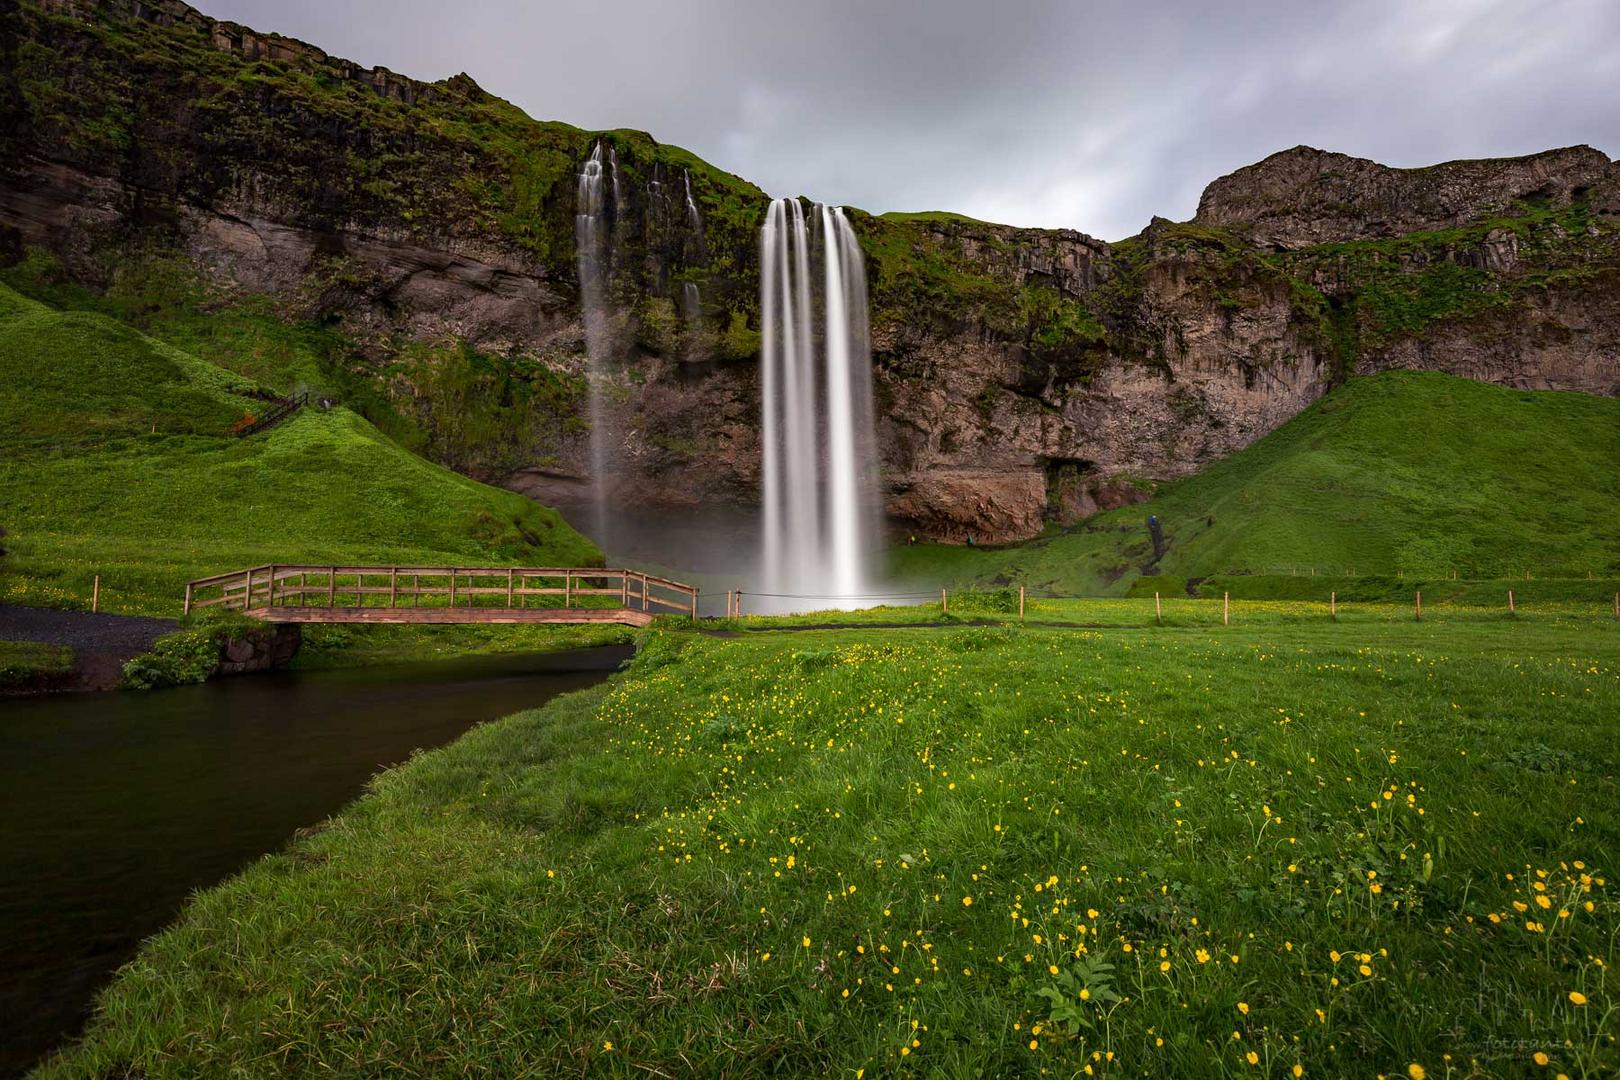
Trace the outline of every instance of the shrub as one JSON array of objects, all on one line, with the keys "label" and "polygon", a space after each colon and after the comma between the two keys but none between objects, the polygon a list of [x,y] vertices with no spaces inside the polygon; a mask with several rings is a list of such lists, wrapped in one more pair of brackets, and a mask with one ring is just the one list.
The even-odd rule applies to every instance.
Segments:
[{"label": "shrub", "polygon": [[123,683],[128,688],[146,690],[205,682],[218,666],[221,641],[227,631],[214,628],[188,628],[166,635],[156,640],[150,651],[127,662],[123,668]]}]

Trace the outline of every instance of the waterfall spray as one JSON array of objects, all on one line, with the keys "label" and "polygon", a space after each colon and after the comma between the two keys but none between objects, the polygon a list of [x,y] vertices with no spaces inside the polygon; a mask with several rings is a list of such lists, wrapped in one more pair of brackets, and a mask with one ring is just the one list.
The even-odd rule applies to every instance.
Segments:
[{"label": "waterfall spray", "polygon": [[[875,503],[871,465],[873,453],[870,359],[864,265],[856,237],[841,207],[815,207],[820,240],[812,251],[811,234],[817,227],[797,200],[781,199],[772,202],[761,237],[763,573],[766,592],[831,595],[856,600],[869,584],[871,555],[875,547]],[[812,294],[817,278],[820,284],[821,334],[814,334]]]}]

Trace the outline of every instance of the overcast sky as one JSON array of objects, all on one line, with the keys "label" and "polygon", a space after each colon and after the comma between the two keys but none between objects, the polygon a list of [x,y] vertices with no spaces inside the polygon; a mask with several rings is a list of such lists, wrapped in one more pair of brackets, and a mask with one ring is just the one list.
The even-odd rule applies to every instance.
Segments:
[{"label": "overcast sky", "polygon": [[307,40],[334,54],[431,81],[463,71],[537,118],[562,120],[590,129],[639,127],[781,195],[802,194],[873,211],[946,209],[1012,224],[1076,228],[1109,240],[1134,234],[1155,214],[1185,220],[1208,180],[1300,142],[1408,167],[1461,157],[1512,155],[1583,142],[1620,154],[1620,3],[1615,0],[1183,0],[1061,3],[1036,0],[458,0],[199,0],[206,13]]}]

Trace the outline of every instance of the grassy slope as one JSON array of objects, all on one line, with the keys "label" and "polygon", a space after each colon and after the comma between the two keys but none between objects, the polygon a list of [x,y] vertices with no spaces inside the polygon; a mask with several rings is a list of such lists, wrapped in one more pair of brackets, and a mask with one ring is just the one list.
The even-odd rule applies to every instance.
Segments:
[{"label": "grassy slope", "polygon": [[1618,1066],[1610,968],[1620,927],[1606,881],[1618,853],[1620,636],[1611,624],[1497,623],[1112,630],[843,631],[721,640],[660,637],[616,683],[492,725],[390,774],[324,830],[206,894],[119,975],[87,1040],[41,1075],[595,1075],[1072,1076],[1089,1063],[1104,1075],[1202,1076],[1403,1074],[1409,1068],[1522,1067],[1485,1049],[1532,1039],[1569,1076],[1611,1075]]},{"label": "grassy slope", "polygon": [[172,613],[185,579],[266,562],[520,562],[560,565],[599,563],[600,554],[547,507],[473,481],[406,453],[348,410],[306,410],[268,433],[246,439],[228,438],[227,427],[243,412],[264,406],[235,392],[251,387],[244,380],[96,314],[56,312],[0,286],[0,495],[13,550],[0,581],[0,598],[70,606],[87,601],[92,574],[102,574],[102,604],[114,611]]},{"label": "grassy slope", "polygon": [[1071,530],[1016,547],[980,551],[926,545],[896,552],[897,570],[904,576],[950,580],[1005,579],[1068,592],[1121,592],[1152,560],[1145,519],[1159,515],[1169,548],[1156,573],[1184,578],[1226,573],[1288,572],[1290,566],[1379,574],[1489,576],[1537,571],[1616,573],[1620,564],[1620,401],[1572,393],[1517,391],[1433,373],[1391,372],[1352,380],[1258,443],[1160,491],[1149,503],[1098,516]]}]

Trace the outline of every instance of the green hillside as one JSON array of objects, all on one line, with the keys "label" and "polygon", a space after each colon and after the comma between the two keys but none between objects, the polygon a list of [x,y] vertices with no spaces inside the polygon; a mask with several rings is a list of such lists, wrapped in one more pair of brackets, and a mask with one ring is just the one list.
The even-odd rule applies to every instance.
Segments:
[{"label": "green hillside", "polygon": [[254,384],[99,314],[57,311],[0,286],[0,502],[11,551],[0,574],[0,600],[74,606],[88,601],[92,576],[101,574],[103,605],[111,610],[173,613],[185,579],[248,565],[293,561],[600,564],[601,554],[551,510],[412,456],[346,408],[307,408],[277,428],[249,438],[233,438],[228,429],[243,413],[262,413],[267,403],[246,395]]},{"label": "green hillside", "polygon": [[[1143,574],[1166,577],[1165,587],[1213,575],[1318,574],[1479,578],[1512,575],[1614,575],[1620,562],[1620,401],[1575,393],[1519,391],[1438,374],[1397,371],[1352,380],[1264,439],[1184,481],[1165,486],[1148,503],[1111,512],[1025,545],[977,550],[926,545],[897,552],[896,569],[905,577],[963,581],[1006,581],[1070,593],[1122,593]],[[1155,564],[1145,521],[1157,514],[1166,538],[1166,555]]]}]

